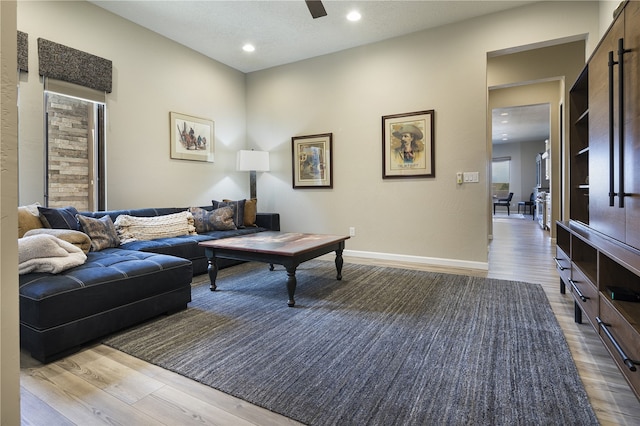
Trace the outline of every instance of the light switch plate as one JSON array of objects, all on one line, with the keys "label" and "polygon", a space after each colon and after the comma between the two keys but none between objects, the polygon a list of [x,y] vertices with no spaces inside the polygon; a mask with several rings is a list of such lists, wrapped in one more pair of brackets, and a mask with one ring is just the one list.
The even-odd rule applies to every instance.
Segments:
[{"label": "light switch plate", "polygon": [[463,179],[465,183],[475,183],[479,182],[479,172],[464,172],[464,177]]}]

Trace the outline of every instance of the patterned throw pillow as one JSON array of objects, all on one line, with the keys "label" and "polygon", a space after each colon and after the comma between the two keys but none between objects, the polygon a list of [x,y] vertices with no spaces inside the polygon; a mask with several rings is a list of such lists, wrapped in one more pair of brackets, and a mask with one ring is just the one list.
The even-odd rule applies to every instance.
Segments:
[{"label": "patterned throw pillow", "polygon": [[212,200],[213,209],[217,209],[223,207],[232,207],[234,214],[234,221],[236,228],[244,228],[244,213],[246,200],[230,201],[220,201]]},{"label": "patterned throw pillow", "polygon": [[81,230],[78,222],[76,216],[78,213],[77,209],[71,206],[67,206],[69,207],[55,208],[38,207],[41,222],[46,228]]},{"label": "patterned throw pillow", "polygon": [[88,217],[78,214],[77,218],[85,234],[87,234],[91,240],[91,251],[99,251],[107,248],[118,247],[120,242],[118,236],[115,226],[110,217],[111,216],[106,215],[98,219]]},{"label": "patterned throw pillow", "polygon": [[192,207],[188,209],[193,214],[196,231],[198,234],[219,230],[235,230],[236,228],[233,218],[233,210],[229,207],[225,207],[215,210],[208,210],[198,207]]},{"label": "patterned throw pillow", "polygon": [[233,230],[237,229],[234,220],[234,211],[231,207],[227,206],[216,209],[211,212],[210,222],[211,222],[215,230]]}]

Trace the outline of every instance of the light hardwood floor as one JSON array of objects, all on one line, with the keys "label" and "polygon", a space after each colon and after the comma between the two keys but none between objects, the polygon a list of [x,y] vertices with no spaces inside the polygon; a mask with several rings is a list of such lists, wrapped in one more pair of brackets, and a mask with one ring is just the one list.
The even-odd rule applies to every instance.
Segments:
[{"label": "light hardwood floor", "polygon": [[[23,425],[186,425],[296,425],[296,422],[232,397],[168,371],[102,345],[96,345],[62,360],[46,365],[41,365],[23,353],[21,357],[21,408]],[[559,280],[553,259],[555,248],[547,231],[542,231],[529,217],[498,215],[494,220],[494,240],[490,243],[489,272],[436,268],[413,264],[393,265],[403,267],[538,283],[543,286],[560,325],[564,332],[577,367],[599,421],[604,425],[640,425],[640,403],[633,394],[594,331],[589,324],[576,324],[573,320],[573,303],[570,294],[559,294]],[[374,263],[368,259],[345,258],[346,263]]]}]

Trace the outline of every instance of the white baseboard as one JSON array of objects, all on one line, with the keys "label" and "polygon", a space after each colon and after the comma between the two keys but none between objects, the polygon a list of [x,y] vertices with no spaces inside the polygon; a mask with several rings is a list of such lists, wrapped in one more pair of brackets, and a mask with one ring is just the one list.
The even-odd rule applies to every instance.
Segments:
[{"label": "white baseboard", "polygon": [[424,265],[441,266],[465,269],[488,270],[488,262],[481,262],[467,261],[455,259],[437,258],[417,256],[375,252],[360,251],[352,250],[344,250],[343,256],[347,256],[371,259],[376,259],[388,261],[414,263]]}]

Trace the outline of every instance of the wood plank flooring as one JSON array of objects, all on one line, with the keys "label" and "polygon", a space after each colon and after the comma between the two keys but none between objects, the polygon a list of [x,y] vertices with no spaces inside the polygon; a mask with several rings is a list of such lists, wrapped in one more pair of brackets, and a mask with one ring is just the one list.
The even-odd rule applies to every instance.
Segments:
[{"label": "wood plank flooring", "polygon": [[[294,425],[298,423],[153,365],[147,363],[103,345],[96,345],[59,361],[46,365],[39,364],[25,353],[21,354],[21,408],[23,425],[193,425]],[[570,294],[559,294],[559,280],[553,259],[556,249],[547,232],[541,230],[530,217],[497,215],[494,220],[494,239],[490,244],[489,271],[475,271],[428,267],[424,265],[389,263],[393,266],[539,283],[543,286],[560,325],[563,330],[577,367],[597,416],[602,425],[640,425],[640,403],[633,394],[591,326],[587,324],[576,324],[573,320],[573,303]],[[382,262],[365,259],[345,258],[345,262],[385,264]]]}]

